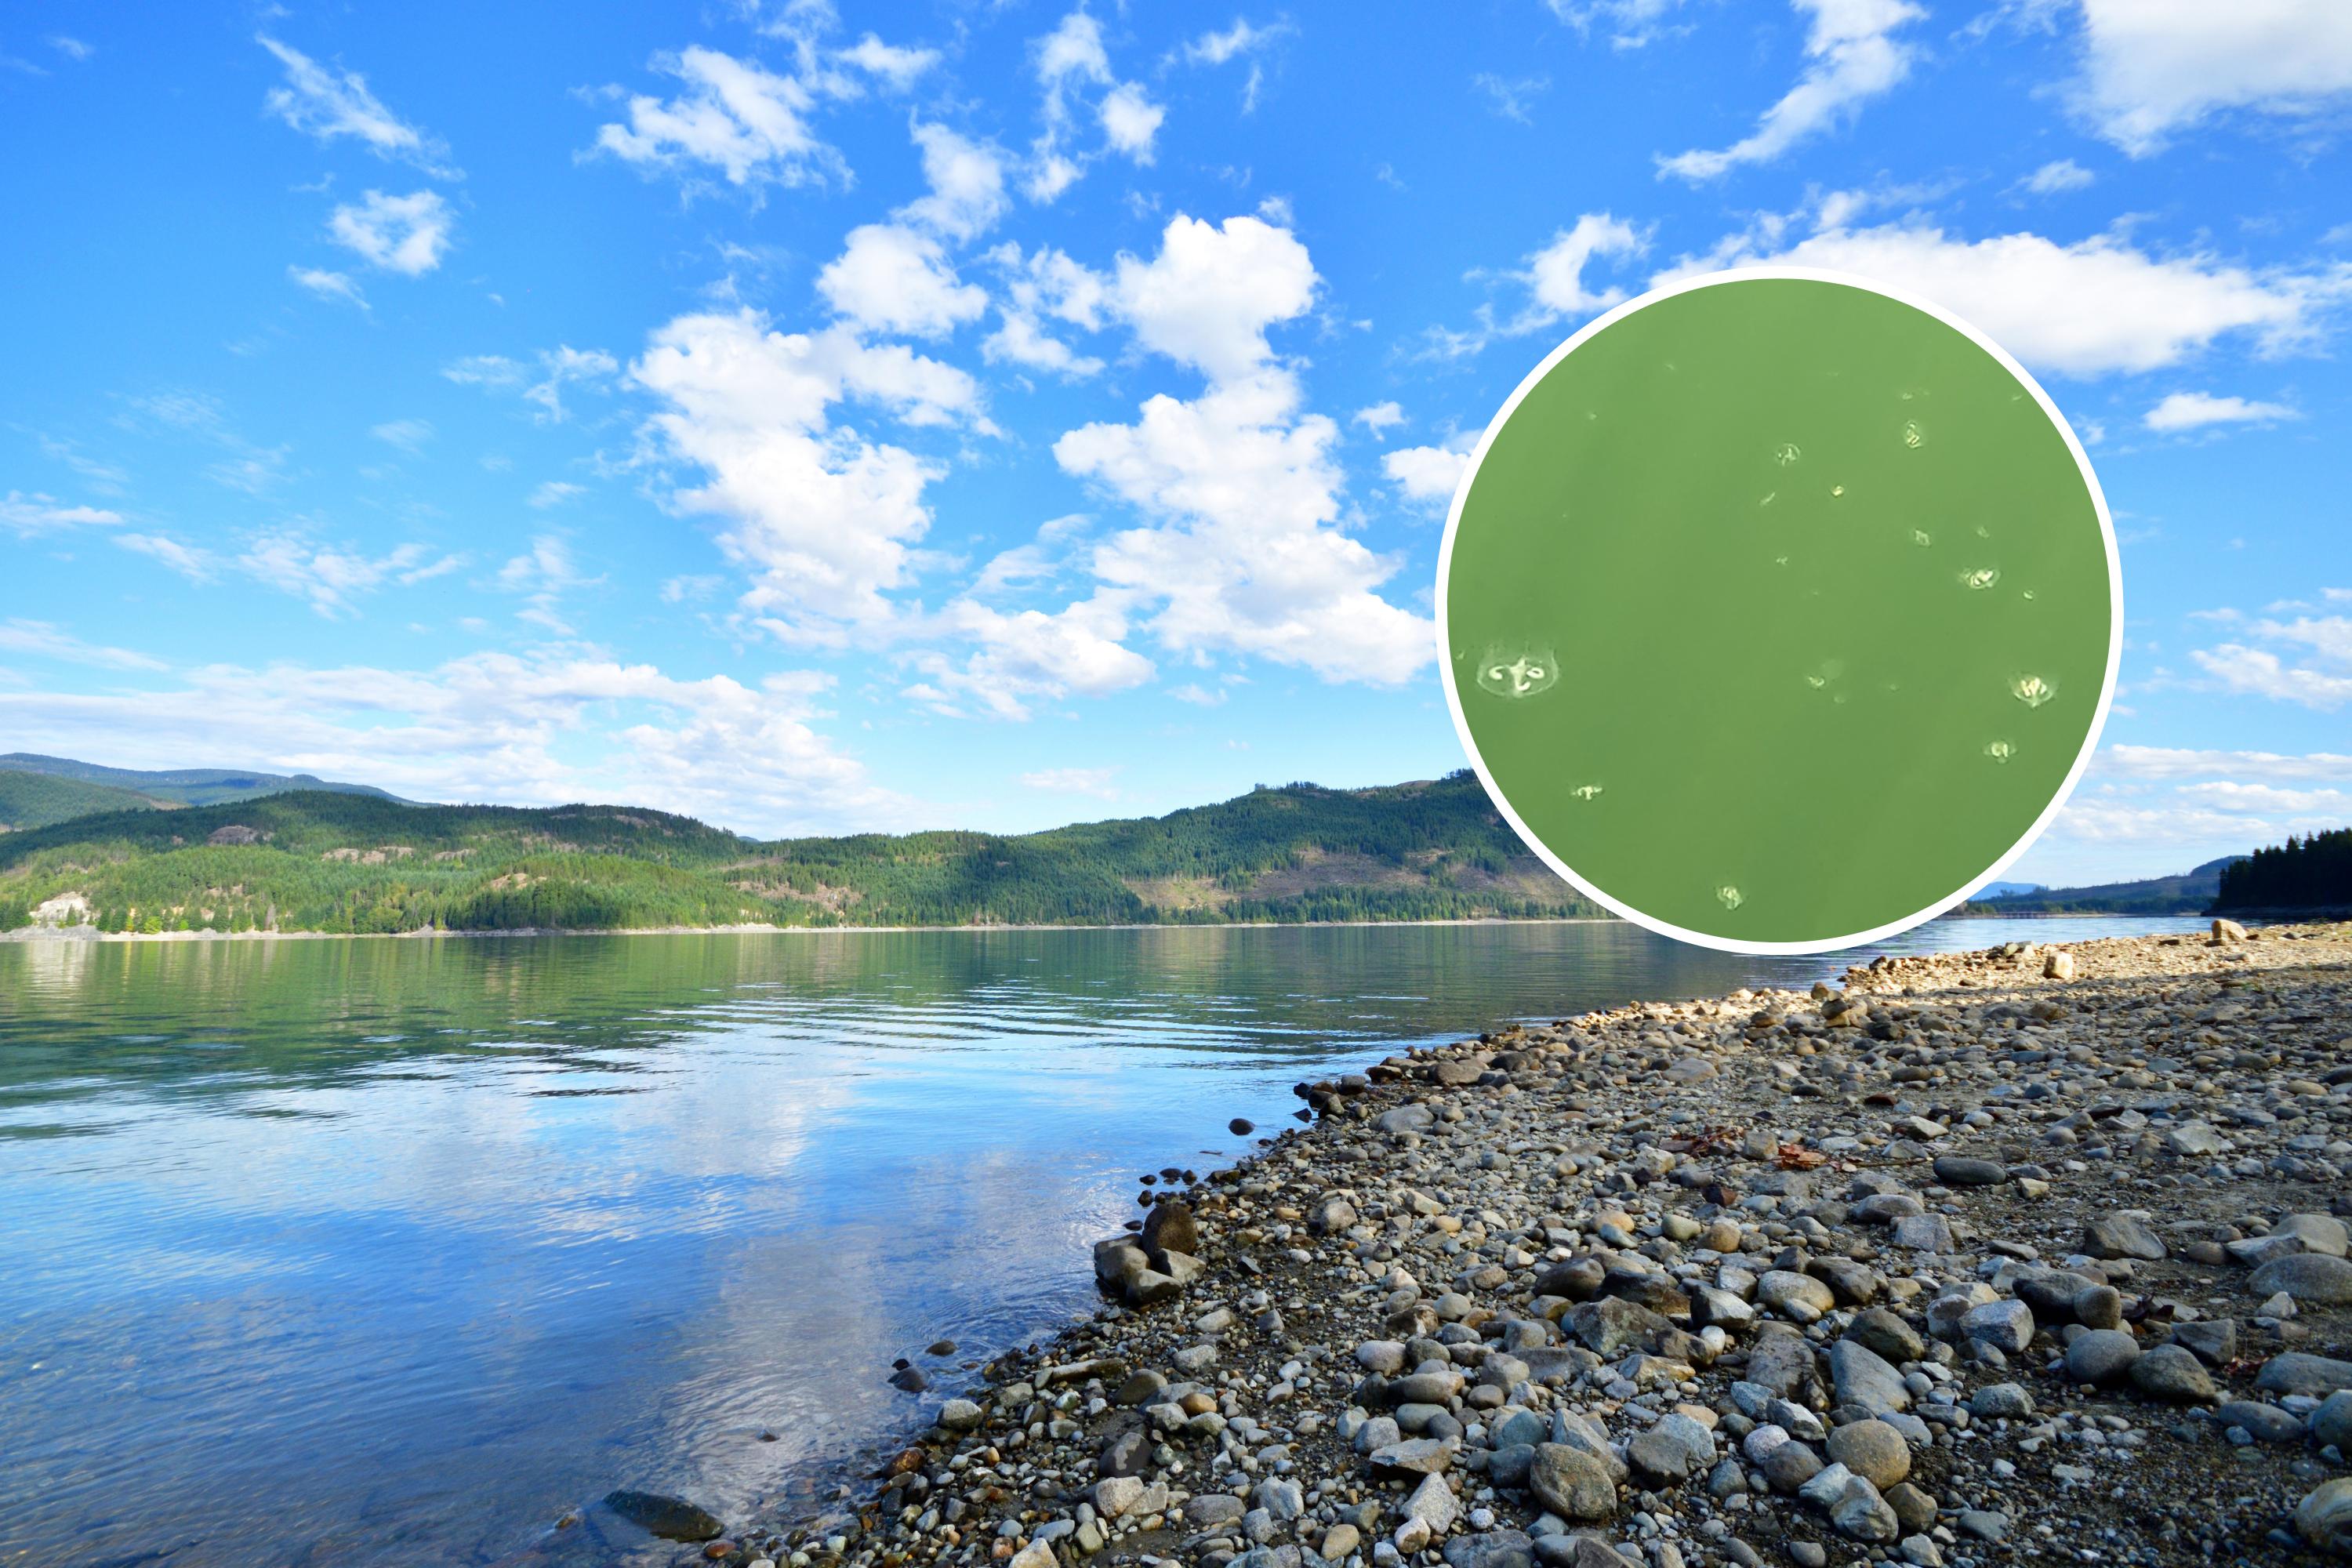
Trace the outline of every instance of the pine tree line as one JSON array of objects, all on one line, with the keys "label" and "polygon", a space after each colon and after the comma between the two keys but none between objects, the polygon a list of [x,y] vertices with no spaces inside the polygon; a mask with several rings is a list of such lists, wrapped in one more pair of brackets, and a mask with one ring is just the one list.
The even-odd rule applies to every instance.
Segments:
[{"label": "pine tree line", "polygon": [[2352,908],[2352,827],[2313,833],[2301,838],[2290,835],[2282,846],[2262,848],[2224,870],[2215,911]]}]

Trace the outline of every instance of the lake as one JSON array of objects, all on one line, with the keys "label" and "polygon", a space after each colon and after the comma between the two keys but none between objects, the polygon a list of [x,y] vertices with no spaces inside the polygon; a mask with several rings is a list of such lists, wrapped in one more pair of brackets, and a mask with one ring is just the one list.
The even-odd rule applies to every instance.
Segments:
[{"label": "lake", "polygon": [[[1742,958],[1686,948],[1619,923],[0,945],[0,1564],[380,1565],[536,1561],[555,1519],[620,1485],[683,1493],[725,1515],[836,1479],[842,1462],[923,1423],[922,1402],[887,1384],[894,1357],[953,1370],[1091,1310],[1087,1245],[1133,1215],[1139,1172],[1223,1163],[1253,1145],[1226,1129],[1235,1116],[1276,1132],[1297,1106],[1291,1084],[1507,1020],[1830,976],[1873,954],[2198,928],[2195,920],[1937,921],[1885,946],[1817,958]],[[594,1519],[554,1542],[563,1562],[672,1561]],[[943,1336],[961,1348],[943,1363],[921,1352]]]}]

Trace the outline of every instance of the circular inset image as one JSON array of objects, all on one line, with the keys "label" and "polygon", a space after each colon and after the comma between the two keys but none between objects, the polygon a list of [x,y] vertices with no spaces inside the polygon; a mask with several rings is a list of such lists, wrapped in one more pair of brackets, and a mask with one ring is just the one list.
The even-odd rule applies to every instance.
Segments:
[{"label": "circular inset image", "polygon": [[2118,560],[2106,505],[2082,447],[2041,387],[1990,340],[1932,305],[1861,279],[1784,268],[1706,275],[1639,298],[1592,321],[1544,360],[1513,394],[1482,437],[1454,500],[1439,564],[1437,624],[1447,698],[1465,745],[1502,815],[1547,863],[1607,907],[1661,933],[1750,953],[1824,951],[1887,935],[1938,913],[1999,875],[2053,816],[2091,756],[2113,692],[2123,625]]}]

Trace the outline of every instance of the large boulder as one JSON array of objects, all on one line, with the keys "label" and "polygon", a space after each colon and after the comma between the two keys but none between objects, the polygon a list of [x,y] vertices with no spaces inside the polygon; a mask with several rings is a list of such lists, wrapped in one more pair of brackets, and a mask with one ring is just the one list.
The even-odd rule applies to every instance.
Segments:
[{"label": "large boulder", "polygon": [[1538,1447],[1530,1468],[1529,1485],[1540,1503],[1564,1520],[1576,1522],[1612,1518],[1617,1510],[1616,1485],[1607,1468],[1591,1454],[1565,1444],[1549,1443]]},{"label": "large boulder", "polygon": [[2127,1330],[2091,1330],[2079,1334],[2069,1345],[2063,1360],[2068,1379],[2075,1384],[2106,1385],[2126,1378],[2142,1352],[2137,1342]]},{"label": "large boulder", "polygon": [[1912,1400],[1899,1370],[1857,1342],[1841,1339],[1830,1348],[1831,1374],[1838,1405],[1855,1405],[1877,1416],[1906,1410]]},{"label": "large boulder", "polygon": [[2101,1259],[2131,1258],[2147,1261],[2160,1261],[2168,1256],[2168,1249],[2142,1220],[2133,1215],[2118,1213],[2095,1217],[2085,1224],[2082,1250],[2089,1256]]},{"label": "large boulder", "polygon": [[1832,1431],[1826,1443],[1831,1459],[1869,1481],[1882,1492],[1908,1479],[1911,1468],[1910,1447],[1900,1431],[1887,1422],[1872,1419],[1849,1423]]},{"label": "large boulder", "polygon": [[2284,1352],[2267,1359],[2254,1383],[2257,1390],[2280,1395],[2301,1394],[2322,1397],[2340,1390],[2352,1389],[2352,1362],[2297,1352]]},{"label": "large boulder", "polygon": [[2339,1557],[2352,1557],[2352,1478],[2338,1478],[2324,1482],[2305,1497],[2294,1514],[2295,1528],[2308,1544]]},{"label": "large boulder", "polygon": [[1570,1333],[1588,1349],[1606,1358],[1616,1358],[1630,1350],[1652,1345],[1675,1327],[1667,1319],[1630,1300],[1606,1296],[1577,1306],[1569,1315],[1566,1324]]},{"label": "large boulder", "polygon": [[2305,1252],[2275,1258],[2254,1269],[2248,1278],[2248,1290],[2263,1299],[2283,1290],[2300,1305],[2344,1305],[2352,1302],[2352,1260],[2318,1252]]},{"label": "large boulder", "polygon": [[1168,1251],[1197,1257],[1201,1251],[1200,1236],[1190,1206],[1179,1200],[1165,1200],[1154,1205],[1146,1217],[1141,1240],[1146,1252]]}]

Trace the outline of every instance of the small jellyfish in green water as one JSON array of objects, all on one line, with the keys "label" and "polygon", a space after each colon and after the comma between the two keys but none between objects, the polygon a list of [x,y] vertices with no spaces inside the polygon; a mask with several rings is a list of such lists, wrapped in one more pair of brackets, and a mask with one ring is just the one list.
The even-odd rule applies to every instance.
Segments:
[{"label": "small jellyfish in green water", "polygon": [[2009,685],[2012,695],[2031,708],[2037,709],[2053,700],[2055,695],[2055,684],[2042,676],[2032,674],[2021,674],[2012,678]]},{"label": "small jellyfish in green water", "polygon": [[1737,886],[1724,883],[1714,889],[1717,900],[1727,910],[1737,910],[1744,902],[1744,895]]},{"label": "small jellyfish in green water", "polygon": [[1477,668],[1477,685],[1495,695],[1511,699],[1526,698],[1549,689],[1559,678],[1558,664],[1549,648],[1525,647],[1515,649],[1490,647]]},{"label": "small jellyfish in green water", "polygon": [[2032,589],[2021,590],[2021,597],[2028,601],[2033,601],[2036,596]]},{"label": "small jellyfish in green water", "polygon": [[1774,462],[1783,468],[1791,466],[1800,460],[1801,456],[1801,448],[1793,443],[1783,443],[1773,449],[1771,456]]},{"label": "small jellyfish in green water", "polygon": [[1906,421],[1901,430],[1902,444],[1908,449],[1916,449],[1926,442],[1926,431],[1918,421]]},{"label": "small jellyfish in green water", "polygon": [[1841,484],[1833,484],[1830,489],[1830,495],[1833,498],[1842,498],[1845,492],[1844,487]]},{"label": "small jellyfish in green water", "polygon": [[2015,753],[2015,748],[2012,742],[2006,739],[1995,739],[1987,742],[1983,749],[1984,754],[1997,763],[2006,763]]},{"label": "small jellyfish in green water", "polygon": [[1596,783],[1583,784],[1573,789],[1570,792],[1573,797],[1589,802],[1604,793],[1604,786]]},{"label": "small jellyfish in green water", "polygon": [[1912,540],[1915,545],[1924,548],[1932,546],[1932,536],[1927,531],[1916,529],[1912,531]]},{"label": "small jellyfish in green water", "polygon": [[1981,567],[1963,571],[1959,575],[1959,581],[1964,587],[1975,591],[1989,589],[2000,580],[2000,573],[1997,567]]},{"label": "small jellyfish in green water", "polygon": [[1759,508],[1770,506],[1777,498],[1777,490],[1769,492],[1759,503]]}]

